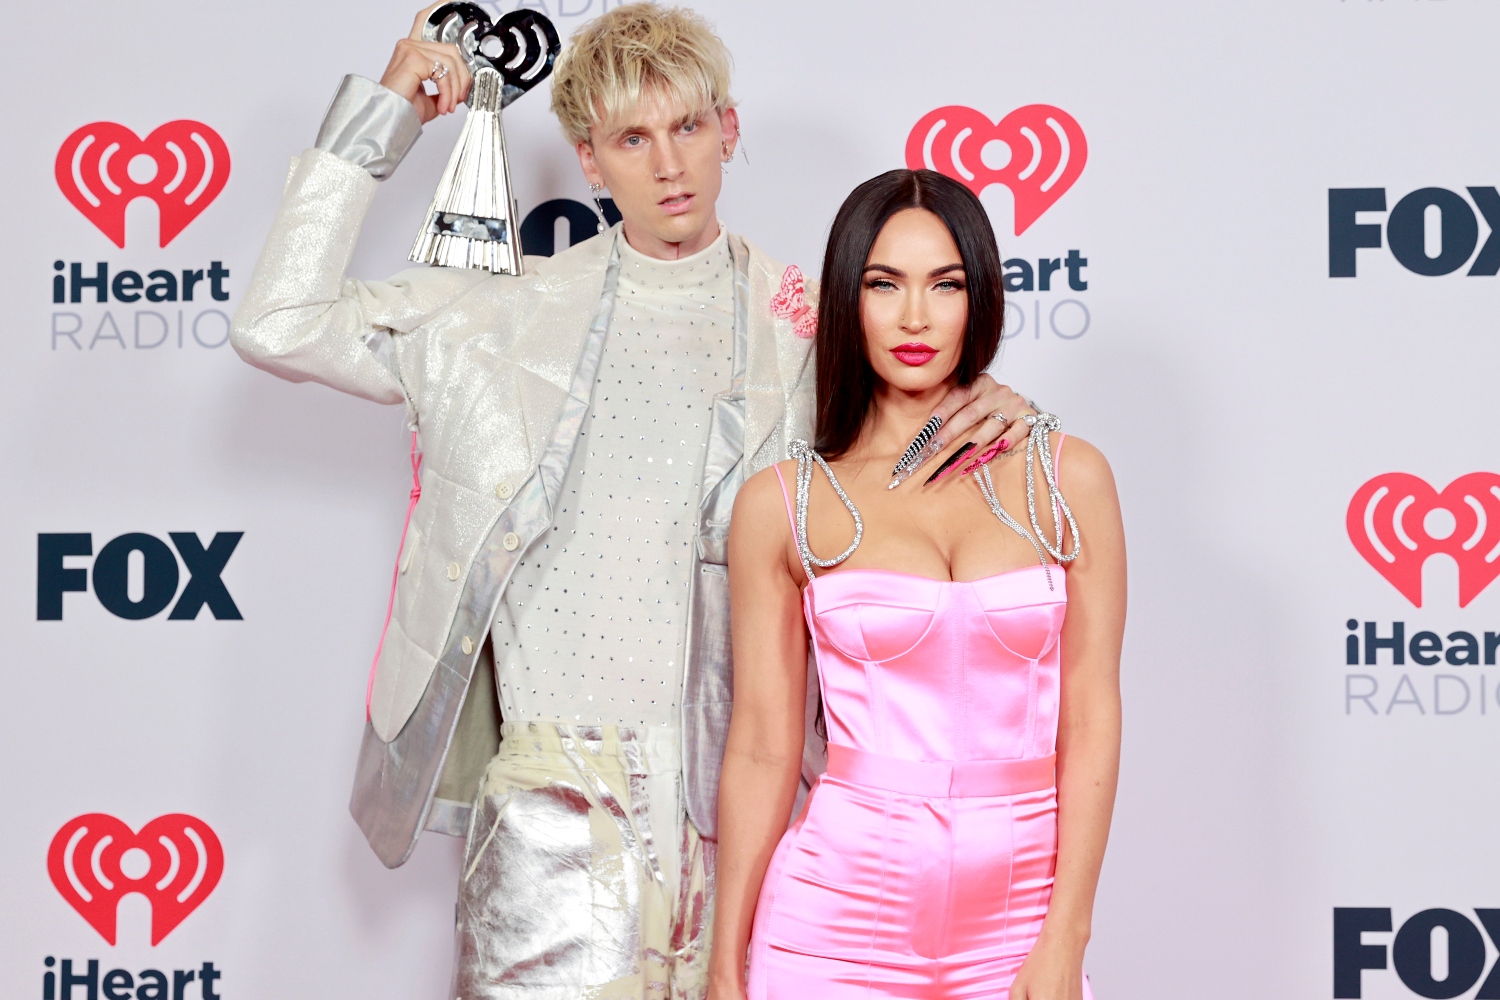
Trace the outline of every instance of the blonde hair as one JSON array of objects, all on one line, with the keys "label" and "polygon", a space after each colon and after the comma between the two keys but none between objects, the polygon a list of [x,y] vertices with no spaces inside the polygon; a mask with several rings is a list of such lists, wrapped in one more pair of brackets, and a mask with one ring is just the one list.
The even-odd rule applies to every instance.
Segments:
[{"label": "blonde hair", "polygon": [[593,20],[576,31],[555,64],[550,103],[570,143],[588,142],[591,128],[617,129],[628,123],[622,120],[636,109],[644,96],[659,95],[682,102],[693,112],[723,111],[735,105],[729,93],[731,59],[727,50],[706,20],[693,11],[644,2],[623,5]]}]

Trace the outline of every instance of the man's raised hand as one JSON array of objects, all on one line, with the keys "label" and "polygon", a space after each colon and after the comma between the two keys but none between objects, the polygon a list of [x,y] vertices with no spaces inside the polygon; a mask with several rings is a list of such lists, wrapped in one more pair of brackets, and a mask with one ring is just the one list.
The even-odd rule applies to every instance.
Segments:
[{"label": "man's raised hand", "polygon": [[[422,41],[423,29],[430,13],[438,7],[439,3],[425,8],[417,14],[410,36],[397,42],[389,64],[380,81],[382,85],[411,101],[424,124],[441,115],[453,112],[467,98],[473,77],[455,45]],[[427,94],[424,84],[429,80],[436,86],[436,94]]]}]

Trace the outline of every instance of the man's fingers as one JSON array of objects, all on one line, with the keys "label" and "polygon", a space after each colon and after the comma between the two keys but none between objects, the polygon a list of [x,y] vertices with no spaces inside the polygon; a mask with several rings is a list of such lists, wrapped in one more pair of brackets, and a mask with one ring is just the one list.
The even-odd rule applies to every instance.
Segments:
[{"label": "man's fingers", "polygon": [[470,70],[455,46],[451,46],[454,66],[453,71],[456,97],[455,110],[458,104],[466,100],[471,90],[473,79]]},{"label": "man's fingers", "polygon": [[458,95],[460,79],[455,62],[443,52],[434,53],[434,70],[429,77],[438,91],[439,114],[446,114],[455,110],[460,102]]},{"label": "man's fingers", "polygon": [[418,91],[427,80],[432,82],[438,93],[433,103],[436,114],[446,114],[454,110],[468,95],[471,76],[456,47],[448,44],[405,41],[400,43],[405,49],[404,69],[415,79]]},{"label": "man's fingers", "polygon": [[417,14],[412,31],[408,37],[412,40],[419,41],[423,40],[423,32],[428,18],[434,10],[448,0],[438,0],[440,1],[423,9]]},{"label": "man's fingers", "polygon": [[[422,49],[432,57],[427,70],[440,94],[440,113],[446,114],[455,111],[467,96],[471,79],[469,72],[456,46],[448,44],[424,43]],[[440,71],[433,75],[434,67],[440,64],[446,72]]]}]

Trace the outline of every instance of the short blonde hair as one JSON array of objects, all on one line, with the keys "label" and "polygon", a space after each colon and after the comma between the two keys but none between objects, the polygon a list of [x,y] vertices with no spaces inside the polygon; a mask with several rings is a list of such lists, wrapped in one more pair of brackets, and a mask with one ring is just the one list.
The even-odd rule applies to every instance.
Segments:
[{"label": "short blonde hair", "polygon": [[693,11],[644,2],[622,5],[580,27],[557,60],[552,80],[551,105],[570,143],[588,142],[591,128],[619,129],[645,96],[657,94],[682,102],[693,112],[723,111],[734,106],[729,90],[731,61],[728,51],[706,20]]}]

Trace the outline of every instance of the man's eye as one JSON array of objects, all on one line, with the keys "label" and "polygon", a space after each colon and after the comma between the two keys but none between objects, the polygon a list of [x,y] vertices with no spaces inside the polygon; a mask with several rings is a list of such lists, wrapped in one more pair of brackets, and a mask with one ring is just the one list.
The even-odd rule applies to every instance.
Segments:
[{"label": "man's eye", "polygon": [[700,124],[696,122],[691,122],[683,125],[681,131],[689,134],[696,131],[700,126]]},{"label": "man's eye", "polygon": [[643,140],[640,136],[630,136],[625,139],[625,146],[632,147],[640,145]]}]

